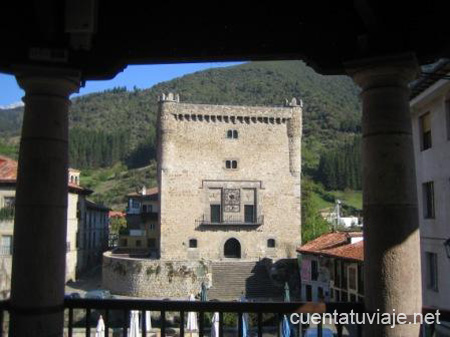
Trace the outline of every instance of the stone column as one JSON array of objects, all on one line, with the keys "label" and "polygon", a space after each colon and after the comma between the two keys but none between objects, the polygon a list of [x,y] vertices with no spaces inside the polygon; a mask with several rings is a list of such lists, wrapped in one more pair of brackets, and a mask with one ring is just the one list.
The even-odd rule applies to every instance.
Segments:
[{"label": "stone column", "polygon": [[68,119],[69,95],[79,89],[79,73],[64,70],[28,68],[19,70],[16,74],[17,82],[25,91],[25,105],[20,148],[18,174],[16,192],[16,211],[14,227],[14,246],[12,276],[10,336],[63,336],[63,306],[65,279],[68,179]]},{"label": "stone column", "polygon": [[[422,305],[419,229],[415,170],[410,112],[409,107],[409,93],[408,84],[418,74],[418,66],[413,56],[402,56],[364,62],[357,65],[353,64],[349,72],[355,81],[362,89],[361,95],[363,107],[363,202],[365,261],[364,265],[365,279],[365,304],[367,312],[380,312],[409,314],[420,313]],[[419,336],[420,325],[406,325],[398,326],[393,329],[388,325],[365,325],[365,337]]]}]

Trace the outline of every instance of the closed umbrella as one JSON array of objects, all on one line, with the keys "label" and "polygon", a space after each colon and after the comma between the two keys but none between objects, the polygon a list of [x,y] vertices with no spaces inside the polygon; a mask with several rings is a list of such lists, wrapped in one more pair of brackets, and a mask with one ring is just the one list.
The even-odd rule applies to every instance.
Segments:
[{"label": "closed umbrella", "polygon": [[282,325],[282,336],[285,337],[290,337],[291,335],[291,330],[290,325],[288,320],[287,315],[285,315],[283,316]]},{"label": "closed umbrella", "polygon": [[151,312],[149,311],[145,311],[145,322],[146,332],[150,332],[151,328],[152,330],[151,316]]},{"label": "closed umbrella", "polygon": [[100,315],[96,329],[96,332],[95,337],[105,337],[105,325],[102,316]]},{"label": "closed umbrella", "polygon": [[[281,333],[282,337],[291,337],[291,335],[294,335],[294,329],[291,329],[291,326],[289,321],[287,315],[283,315],[283,318],[281,324]],[[290,292],[288,283],[286,281],[284,289],[284,302],[290,302]]]},{"label": "closed umbrella", "polygon": [[[186,330],[192,332],[192,331],[196,331],[198,330],[197,313],[195,312],[189,312],[187,318],[187,325]],[[191,294],[189,298],[190,301],[195,301],[195,298],[193,294]]]},{"label": "closed umbrella", "polygon": [[130,319],[129,337],[140,337],[139,324],[139,311],[132,310],[131,312]]},{"label": "closed umbrella", "polygon": [[[242,316],[242,337],[247,337],[249,336],[248,331],[249,333],[249,317],[248,313],[243,313]],[[240,302],[248,302],[243,294],[242,295],[240,299]]]},{"label": "closed umbrella", "polygon": [[211,337],[219,337],[219,331],[220,317],[218,312],[215,312],[212,317],[211,324]]},{"label": "closed umbrella", "polygon": [[203,282],[202,281],[201,288],[201,293],[200,295],[201,301],[207,302],[205,301],[209,300],[207,298],[207,288],[205,283]]}]

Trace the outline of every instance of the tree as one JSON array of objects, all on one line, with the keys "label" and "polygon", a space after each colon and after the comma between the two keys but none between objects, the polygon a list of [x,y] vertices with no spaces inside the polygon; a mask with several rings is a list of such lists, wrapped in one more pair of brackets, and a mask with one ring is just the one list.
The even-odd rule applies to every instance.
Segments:
[{"label": "tree", "polygon": [[302,205],[301,209],[302,221],[302,230],[301,228],[302,242],[303,244],[316,238],[330,231],[330,225],[322,218],[320,214],[316,203],[313,198],[315,186],[314,182],[306,178],[302,178]]}]

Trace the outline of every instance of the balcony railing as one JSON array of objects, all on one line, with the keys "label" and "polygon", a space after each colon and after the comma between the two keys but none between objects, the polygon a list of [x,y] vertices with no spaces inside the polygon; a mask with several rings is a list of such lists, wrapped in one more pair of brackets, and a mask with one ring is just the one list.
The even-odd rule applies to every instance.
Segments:
[{"label": "balcony railing", "polygon": [[9,245],[5,246],[1,246],[0,244],[0,256],[7,256],[12,255],[13,247],[14,246]]},{"label": "balcony railing", "polygon": [[[200,337],[210,336],[211,324],[210,317],[212,313],[219,312],[219,337],[234,335],[241,337],[243,333],[243,317],[244,313],[248,314],[248,336],[282,336],[281,325],[284,315],[288,317],[293,313],[304,314],[318,314],[322,316],[326,313],[364,313],[364,306],[360,303],[331,303],[267,302],[262,303],[250,302],[210,302],[176,301],[135,300],[109,299],[105,300],[89,299],[66,299],[64,304],[65,312],[65,318],[64,335],[70,337],[76,335],[92,336],[96,329],[98,317],[102,315],[105,325],[105,336],[128,336],[131,310],[135,310],[140,312],[141,317],[145,317],[145,311],[152,311],[152,327],[151,331],[146,330],[145,320],[140,320],[141,336],[146,337],[155,334],[161,336],[179,336],[192,335],[192,331],[188,331],[186,327],[188,313],[193,312],[198,313],[198,330],[194,332]],[[304,336],[308,328],[314,330],[312,335],[320,337],[325,335],[323,331],[327,329],[332,330],[335,336],[362,337],[362,325],[326,325],[320,322],[316,325],[290,325],[296,336]],[[9,301],[0,301],[0,337],[8,336],[9,311],[10,307]],[[440,321],[450,321],[450,311],[440,310]],[[435,325],[426,324],[424,331],[433,333]],[[436,308],[424,308],[423,313],[436,313]],[[159,313],[159,317],[155,318],[155,313]]]},{"label": "balcony railing", "polygon": [[7,207],[0,208],[0,221],[9,220],[14,220],[15,208],[14,206],[9,206]]},{"label": "balcony railing", "polygon": [[250,219],[245,219],[245,217],[239,215],[237,216],[225,216],[218,221],[214,219],[211,219],[211,216],[203,215],[202,217],[196,220],[197,225],[202,226],[258,226],[263,225],[264,216],[255,216]]},{"label": "balcony railing", "polygon": [[[266,335],[281,336],[281,323],[285,315],[289,316],[293,313],[323,314],[327,312],[333,313],[335,310],[339,313],[363,312],[363,305],[356,303],[334,303],[266,302],[262,303],[250,302],[219,302],[135,300],[109,299],[104,300],[88,299],[66,299],[64,304],[65,310],[65,335],[70,337],[82,333],[88,336],[95,332],[98,318],[101,314],[105,324],[105,336],[119,335],[128,336],[130,321],[130,311],[135,310],[140,312],[141,317],[145,317],[145,312],[150,310],[153,314],[152,330],[147,332],[145,320],[140,319],[141,336],[145,337],[156,334],[160,336],[179,336],[192,335],[192,332],[197,333],[199,337],[209,336],[212,326],[210,317],[214,312],[219,312],[219,337],[232,335],[243,336],[243,317],[244,313],[248,314],[247,328],[248,336],[261,336]],[[9,301],[0,301],[0,336],[7,336]],[[187,316],[191,312],[197,313],[198,331],[188,331],[186,326]],[[297,336],[303,336],[307,326],[299,324],[290,326]],[[361,336],[361,327],[355,326],[352,330],[351,336]],[[322,336],[323,325],[320,323],[312,329],[317,329],[317,336]],[[334,326],[338,336],[342,336],[343,326]],[[159,317],[155,318],[155,313],[159,313]]]}]

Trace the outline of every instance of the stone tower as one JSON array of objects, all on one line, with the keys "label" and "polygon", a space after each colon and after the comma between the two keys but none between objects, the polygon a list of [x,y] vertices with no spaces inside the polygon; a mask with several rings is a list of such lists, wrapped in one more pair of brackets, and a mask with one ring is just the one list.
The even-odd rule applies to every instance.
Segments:
[{"label": "stone tower", "polygon": [[295,256],[295,249],[300,243],[301,216],[300,195],[302,115],[302,104],[295,99],[281,107],[259,107],[193,104],[180,103],[179,95],[169,94],[159,96],[158,129],[158,181],[160,188],[160,251],[162,260],[256,260],[266,257],[277,259]]}]

